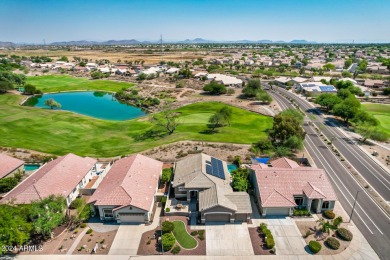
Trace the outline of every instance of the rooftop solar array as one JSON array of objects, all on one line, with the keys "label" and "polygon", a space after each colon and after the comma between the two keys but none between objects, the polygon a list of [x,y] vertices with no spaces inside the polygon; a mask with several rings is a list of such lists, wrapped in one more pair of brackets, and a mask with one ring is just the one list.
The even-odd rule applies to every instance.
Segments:
[{"label": "rooftop solar array", "polygon": [[332,92],[336,91],[334,87],[332,86],[321,86],[319,87],[322,92]]},{"label": "rooftop solar array", "polygon": [[223,167],[223,164],[221,160],[211,157],[211,163],[210,161],[206,161],[206,173],[219,178],[225,180],[225,175]]}]

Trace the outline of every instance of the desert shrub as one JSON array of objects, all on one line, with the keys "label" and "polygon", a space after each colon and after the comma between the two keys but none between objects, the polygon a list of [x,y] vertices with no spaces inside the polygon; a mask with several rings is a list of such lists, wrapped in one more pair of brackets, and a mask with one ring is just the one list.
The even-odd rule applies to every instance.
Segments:
[{"label": "desert shrub", "polygon": [[323,216],[328,219],[334,219],[335,217],[335,213],[331,210],[326,210],[323,212]]},{"label": "desert shrub", "polygon": [[85,233],[88,234],[90,234],[94,231],[91,229],[87,229],[89,230]]},{"label": "desert shrub", "polygon": [[198,230],[198,234],[200,235],[204,235],[205,231],[203,230]]},{"label": "desert shrub", "polygon": [[191,234],[191,236],[195,236],[198,235],[198,231],[192,231]]},{"label": "desert shrub", "polygon": [[73,233],[76,234],[79,232],[79,229],[76,228]]},{"label": "desert shrub", "polygon": [[164,221],[162,224],[162,231],[165,233],[169,233],[173,231],[174,229],[174,224],[172,222],[168,221]]},{"label": "desert shrub", "polygon": [[173,234],[171,233],[166,233],[162,235],[162,246],[164,251],[170,251],[174,244],[175,244],[176,240]]},{"label": "desert shrub", "polygon": [[337,235],[342,239],[346,241],[351,241],[353,237],[353,234],[348,230],[344,228],[341,228],[337,229]]},{"label": "desert shrub", "polygon": [[165,211],[166,212],[170,212],[170,208],[166,208]]},{"label": "desert shrub", "polygon": [[340,247],[340,243],[336,238],[330,237],[325,241],[325,242],[328,247],[334,250],[336,250]]},{"label": "desert shrub", "polygon": [[171,253],[175,255],[179,253],[181,249],[180,246],[178,246],[178,245],[174,247],[171,251]]},{"label": "desert shrub", "polygon": [[321,249],[321,244],[318,242],[313,240],[309,242],[309,248],[313,254],[314,254],[318,253]]},{"label": "desert shrub", "polygon": [[203,241],[205,239],[204,234],[200,234],[199,233],[198,238]]},{"label": "desert shrub", "polygon": [[81,223],[80,226],[80,228],[85,228],[87,226],[86,223]]},{"label": "desert shrub", "polygon": [[164,197],[161,198],[161,203],[165,204],[167,199],[168,198],[164,196]]}]

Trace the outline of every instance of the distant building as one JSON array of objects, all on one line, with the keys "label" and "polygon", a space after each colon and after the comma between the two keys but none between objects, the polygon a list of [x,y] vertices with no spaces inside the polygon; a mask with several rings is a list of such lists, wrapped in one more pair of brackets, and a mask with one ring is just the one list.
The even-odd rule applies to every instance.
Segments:
[{"label": "distant building", "polygon": [[326,85],[320,82],[304,82],[306,83],[301,83],[297,85],[297,90],[301,90],[303,94],[310,94],[314,95],[324,93],[337,93],[337,89],[332,85]]}]

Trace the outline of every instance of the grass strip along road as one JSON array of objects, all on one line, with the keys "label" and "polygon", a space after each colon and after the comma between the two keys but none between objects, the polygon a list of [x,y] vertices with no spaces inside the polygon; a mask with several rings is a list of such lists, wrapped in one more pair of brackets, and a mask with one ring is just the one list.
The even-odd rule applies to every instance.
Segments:
[{"label": "grass strip along road", "polygon": [[[313,128],[307,123],[308,119],[306,118],[303,128],[307,134],[305,140],[305,146],[313,159],[316,165],[326,171],[338,197],[338,200],[348,214],[351,214],[352,209],[355,199],[356,193],[360,190],[352,219],[364,236],[381,259],[386,259],[390,254],[390,219],[363,188],[357,182],[347,169],[321,139]],[[289,108],[295,108],[290,102],[281,95],[276,92],[270,91],[270,93],[277,103],[278,102],[283,110]]]}]

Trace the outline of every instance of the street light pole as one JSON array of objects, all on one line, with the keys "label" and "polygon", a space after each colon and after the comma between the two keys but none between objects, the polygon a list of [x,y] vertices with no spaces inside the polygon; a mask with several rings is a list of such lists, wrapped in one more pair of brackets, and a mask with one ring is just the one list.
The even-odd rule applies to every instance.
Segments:
[{"label": "street light pole", "polygon": [[359,192],[363,191],[362,190],[358,190],[356,194],[354,202],[350,216],[348,223],[350,223],[352,218],[352,216],[354,212],[355,207],[357,200],[357,199]]}]

